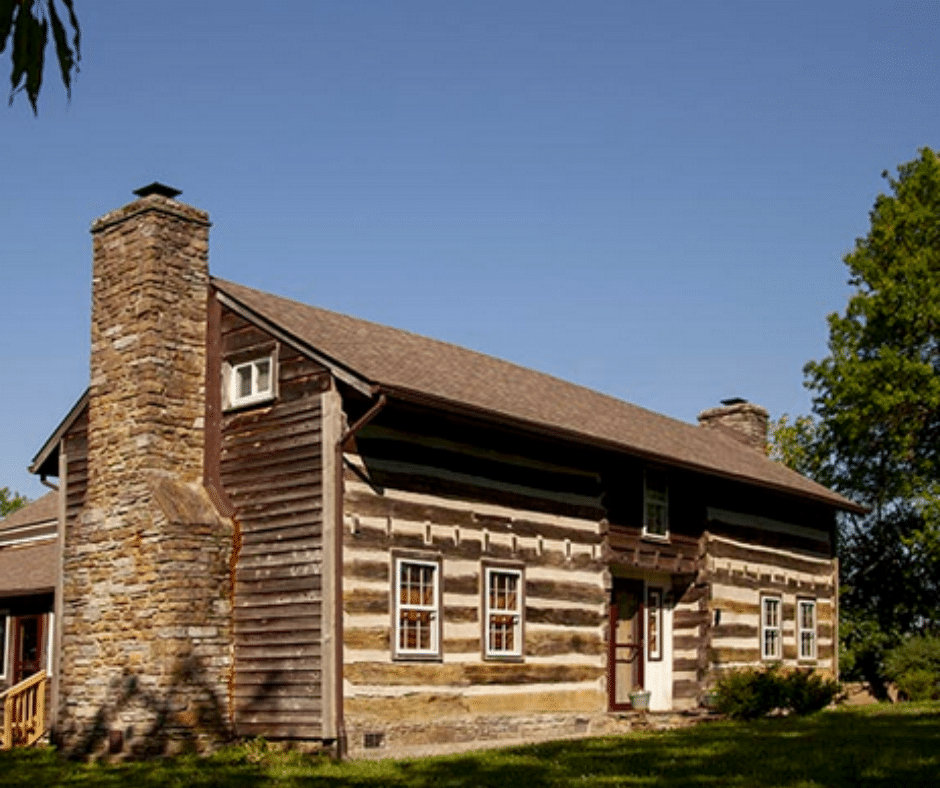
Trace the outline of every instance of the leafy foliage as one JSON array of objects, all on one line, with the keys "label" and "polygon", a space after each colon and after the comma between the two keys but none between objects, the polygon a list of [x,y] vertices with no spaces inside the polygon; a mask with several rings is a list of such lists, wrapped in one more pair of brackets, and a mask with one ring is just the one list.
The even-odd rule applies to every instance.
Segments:
[{"label": "leafy foliage", "polygon": [[[37,101],[42,84],[44,63],[50,28],[62,79],[70,98],[73,73],[77,73],[80,56],[80,29],[72,0],[0,0],[0,55],[4,52],[9,41],[11,45],[11,84],[10,105],[18,92],[25,90],[35,115],[38,110]],[[66,26],[63,22],[63,16],[67,19],[71,40]],[[64,15],[56,6],[60,3],[64,10]]]},{"label": "leafy foliage", "polygon": [[777,664],[764,669],[745,669],[728,672],[719,677],[715,690],[715,709],[734,719],[751,720],[776,712],[789,712],[802,715],[818,711],[830,704],[842,692],[839,683],[810,670],[781,671]]},{"label": "leafy foliage", "polygon": [[887,654],[885,662],[885,674],[894,682],[900,692],[912,701],[933,700],[940,700],[940,637],[919,636],[910,638]]},{"label": "leafy foliage", "polygon": [[29,503],[29,499],[17,492],[11,492],[7,486],[0,488],[0,517],[5,517],[13,512]]},{"label": "leafy foliage", "polygon": [[841,665],[846,676],[867,680],[878,694],[884,694],[885,655],[910,635],[940,628],[940,483],[940,160],[930,148],[923,148],[916,159],[898,166],[896,178],[884,173],[891,193],[879,195],[870,214],[870,230],[844,258],[853,292],[843,314],[829,315],[829,356],[805,365],[806,386],[813,392],[814,417],[782,418],[773,425],[773,457],[871,508],[867,517],[845,515],[839,522],[839,552],[841,563]]}]

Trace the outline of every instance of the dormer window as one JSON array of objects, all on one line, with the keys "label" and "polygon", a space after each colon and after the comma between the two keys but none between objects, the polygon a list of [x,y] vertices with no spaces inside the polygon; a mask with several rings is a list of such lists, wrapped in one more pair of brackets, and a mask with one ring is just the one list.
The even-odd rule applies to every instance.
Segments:
[{"label": "dormer window", "polygon": [[227,382],[228,408],[236,408],[268,401],[275,397],[275,364],[274,353],[227,365]]},{"label": "dormer window", "polygon": [[644,500],[643,523],[643,535],[655,538],[666,539],[669,535],[668,488],[666,475],[664,471],[653,469],[647,469],[644,474]]}]

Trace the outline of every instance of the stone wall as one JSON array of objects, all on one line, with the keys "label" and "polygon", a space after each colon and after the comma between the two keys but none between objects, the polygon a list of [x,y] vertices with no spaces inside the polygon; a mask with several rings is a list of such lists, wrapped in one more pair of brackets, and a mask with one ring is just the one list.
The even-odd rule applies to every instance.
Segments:
[{"label": "stone wall", "polygon": [[67,528],[64,541],[61,695],[57,734],[67,749],[90,755],[108,748],[146,754],[200,745],[226,735],[229,725],[231,524],[218,516],[203,488],[208,216],[157,192],[144,193],[140,199],[99,219],[92,227],[94,243],[91,372],[88,431],[88,486],[83,508]]}]

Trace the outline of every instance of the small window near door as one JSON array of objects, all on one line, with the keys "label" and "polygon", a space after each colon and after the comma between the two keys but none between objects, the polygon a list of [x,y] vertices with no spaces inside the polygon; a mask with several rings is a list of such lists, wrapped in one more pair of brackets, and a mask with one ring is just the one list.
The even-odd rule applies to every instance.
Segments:
[{"label": "small window near door", "polygon": [[658,661],[662,659],[662,640],[663,634],[662,625],[662,589],[656,588],[649,588],[647,592],[647,642],[648,660],[653,661]]},{"label": "small window near door", "polygon": [[10,617],[7,611],[0,611],[0,679],[5,679],[7,675],[7,665],[9,650],[9,639]]}]

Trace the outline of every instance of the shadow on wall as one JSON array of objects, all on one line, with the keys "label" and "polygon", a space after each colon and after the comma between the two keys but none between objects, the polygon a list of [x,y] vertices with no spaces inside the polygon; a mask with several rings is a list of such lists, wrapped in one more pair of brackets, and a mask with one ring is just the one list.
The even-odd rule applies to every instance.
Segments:
[{"label": "shadow on wall", "polygon": [[[217,694],[218,683],[208,681],[204,669],[196,657],[185,657],[175,666],[170,687],[162,694],[142,686],[139,677],[128,672],[113,682],[112,691],[113,703],[98,710],[85,733],[74,738],[73,743],[62,748],[66,757],[84,760],[107,754],[134,759],[144,759],[183,752],[196,752],[214,748],[233,739],[225,704]],[[145,730],[132,726],[122,729],[115,727],[115,721],[137,709],[150,721]]]}]

